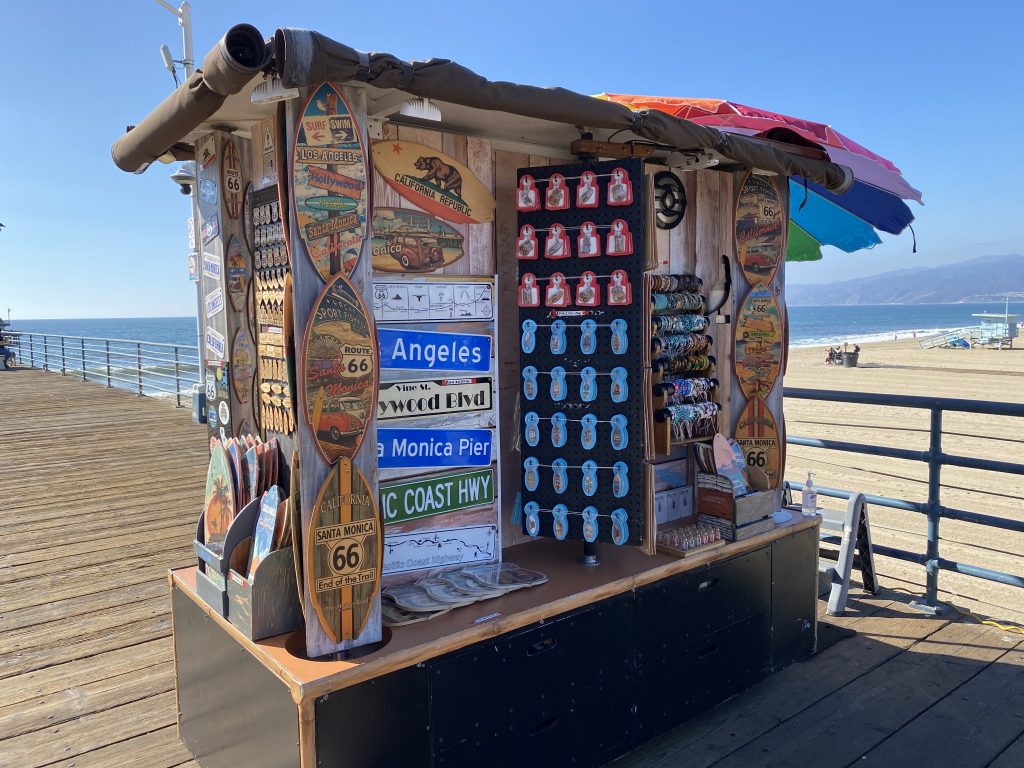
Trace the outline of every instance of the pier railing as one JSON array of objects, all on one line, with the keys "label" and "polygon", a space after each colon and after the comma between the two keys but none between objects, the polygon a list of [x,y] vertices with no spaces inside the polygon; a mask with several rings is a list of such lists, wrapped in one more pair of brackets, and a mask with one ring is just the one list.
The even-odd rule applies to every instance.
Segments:
[{"label": "pier railing", "polygon": [[173,396],[177,405],[181,407],[183,395],[188,402],[193,385],[199,382],[199,349],[192,346],[132,340],[73,336],[7,331],[5,335],[20,364],[73,376],[114,387],[135,391],[139,395]]},{"label": "pier railing", "polygon": [[[873,545],[874,553],[923,565],[926,571],[925,606],[936,609],[939,573],[944,570],[1018,587],[1024,587],[1024,574],[1011,574],[944,558],[940,554],[940,521],[945,519],[962,521],[1004,530],[1024,532],[1024,522],[946,506],[941,502],[941,472],[944,465],[1020,475],[1024,475],[1024,464],[943,453],[942,449],[943,413],[950,412],[995,415],[1024,418],[1024,405],[964,399],[818,390],[786,387],[783,392],[786,399],[801,399],[925,410],[930,413],[929,447],[924,451],[842,441],[793,436],[787,436],[787,444],[922,462],[928,464],[928,498],[926,502],[917,502],[864,493],[866,503],[925,515],[927,519],[927,546],[924,554],[885,546]],[[848,500],[855,492],[816,486],[817,494]],[[793,490],[803,490],[803,483],[788,481]]]}]

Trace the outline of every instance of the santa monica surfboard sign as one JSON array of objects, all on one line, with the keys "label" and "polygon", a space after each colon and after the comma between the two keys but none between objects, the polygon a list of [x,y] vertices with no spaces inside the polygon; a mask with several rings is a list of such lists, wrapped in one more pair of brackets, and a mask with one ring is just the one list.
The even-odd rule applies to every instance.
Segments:
[{"label": "santa monica surfboard sign", "polygon": [[232,345],[231,365],[232,369],[232,385],[240,403],[248,403],[253,385],[253,379],[256,368],[256,358],[254,346],[248,335],[248,331],[243,325],[237,329]]},{"label": "santa monica surfboard sign", "polygon": [[467,224],[488,222],[494,219],[495,200],[491,193],[467,166],[431,147],[412,142],[397,140],[385,140],[373,143],[371,150],[375,169],[386,183],[398,192],[402,197],[428,213],[454,223]]},{"label": "santa monica surfboard sign", "polygon": [[381,485],[379,496],[384,526],[430,516],[454,512],[492,504],[495,498],[493,466],[486,469],[429,477]]},{"label": "santa monica surfboard sign", "polygon": [[311,95],[305,106],[297,128],[294,150],[293,199],[300,234],[315,268],[325,280],[337,273],[351,274],[359,257],[366,232],[367,217],[366,160],[358,125],[342,94],[331,83],[323,83]]},{"label": "santa monica surfboard sign", "polygon": [[423,282],[374,282],[373,293],[373,311],[375,319],[379,322],[404,323],[409,322],[489,321],[494,319],[494,306],[493,301],[494,287],[493,280],[468,282],[443,281],[425,278]]},{"label": "santa monica surfboard sign", "polygon": [[758,284],[753,287],[741,306],[735,326],[735,348],[734,367],[743,394],[748,398],[756,397],[767,398],[779,375],[783,353],[783,339],[784,333],[779,304],[770,289],[765,284]]},{"label": "santa monica surfboard sign", "polygon": [[229,138],[225,142],[223,149],[223,154],[221,172],[222,177],[221,182],[223,199],[226,213],[230,219],[235,220],[241,216],[243,197],[241,164],[235,141]]},{"label": "santa monica surfboard sign", "polygon": [[371,224],[371,249],[373,269],[377,271],[418,273],[436,270],[455,262],[464,255],[462,234],[444,221],[421,211],[393,208],[380,208],[374,207]]},{"label": "santa monica surfboard sign", "polygon": [[491,335],[444,333],[401,328],[380,328],[376,330],[380,347],[380,369],[407,370],[435,370],[444,371],[489,372],[491,365]]},{"label": "santa monica surfboard sign", "polygon": [[372,612],[382,573],[382,528],[375,495],[360,470],[343,457],[330,471],[319,492],[311,517],[306,541],[307,589],[322,626],[334,643],[355,639],[361,635]]},{"label": "santa monica surfboard sign", "polygon": [[395,533],[386,535],[384,545],[385,552],[383,570],[386,575],[439,567],[478,562],[489,562],[495,559],[497,543],[497,529],[495,525],[480,525],[436,530]]},{"label": "santa monica surfboard sign", "polygon": [[338,274],[326,285],[314,304],[303,345],[302,368],[302,384],[305,394],[305,417],[313,432],[322,455],[330,465],[342,457],[352,458],[362,442],[368,420],[372,417],[376,404],[378,360],[377,343],[372,322],[363,302],[347,278]]},{"label": "santa monica surfboard sign", "polygon": [[766,402],[759,397],[752,397],[748,401],[737,421],[733,437],[743,450],[748,466],[755,466],[764,471],[768,478],[770,488],[778,487],[781,470],[781,444],[779,432],[774,418]]},{"label": "santa monica surfboard sign", "polygon": [[784,240],[786,223],[782,204],[776,185],[772,179],[750,173],[744,180],[737,199],[735,230],[737,258],[750,285],[759,282],[770,283],[774,277],[780,260],[785,254]]},{"label": "santa monica surfboard sign", "polygon": [[484,467],[491,465],[492,459],[492,429],[423,429],[377,428],[378,448],[378,467],[382,469],[399,468]]},{"label": "santa monica surfboard sign", "polygon": [[377,418],[381,421],[461,413],[468,413],[492,410],[493,386],[491,377],[421,380],[384,383],[379,384]]}]

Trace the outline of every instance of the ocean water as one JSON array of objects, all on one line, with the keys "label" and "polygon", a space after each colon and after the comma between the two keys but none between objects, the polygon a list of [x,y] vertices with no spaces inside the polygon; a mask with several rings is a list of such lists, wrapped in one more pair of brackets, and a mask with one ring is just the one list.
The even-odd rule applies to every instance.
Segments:
[{"label": "ocean water", "polygon": [[[923,336],[978,324],[971,314],[982,312],[1002,312],[1004,308],[1002,301],[982,304],[934,304],[843,306],[790,306],[789,311],[791,345],[797,347],[880,341],[917,336]],[[139,318],[20,320],[12,317],[12,329],[45,334],[138,340],[196,347],[196,319],[192,317],[170,317],[166,318]],[[1008,311],[1024,316],[1024,303],[1011,303]]]}]

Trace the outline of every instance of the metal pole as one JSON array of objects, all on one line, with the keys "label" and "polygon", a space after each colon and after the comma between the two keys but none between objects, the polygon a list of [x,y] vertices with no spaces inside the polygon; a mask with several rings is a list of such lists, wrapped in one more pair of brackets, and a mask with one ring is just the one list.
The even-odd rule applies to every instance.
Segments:
[{"label": "metal pole", "polygon": [[138,394],[140,397],[144,394],[143,390],[142,371],[142,362],[141,343],[136,343],[137,351],[137,372]]},{"label": "metal pole", "polygon": [[29,334],[30,358],[30,366],[34,368],[35,367],[34,348],[34,334]]},{"label": "metal pole", "polygon": [[180,396],[180,388],[181,384],[180,380],[179,361],[179,349],[176,345],[174,348],[175,364],[175,373],[176,403],[178,407],[181,407]]},{"label": "metal pole", "polygon": [[186,74],[186,78],[190,77],[195,71],[194,62],[192,30],[191,9],[190,4],[186,1],[179,6],[178,13],[179,23],[182,28],[183,44],[183,65]]},{"label": "metal pole", "polygon": [[65,336],[60,336],[61,344],[61,372],[62,376],[67,374],[66,373],[65,344]]},{"label": "metal pole", "polygon": [[81,345],[81,354],[82,376],[82,381],[87,381],[86,365],[85,346],[85,338],[80,339]]},{"label": "metal pole", "polygon": [[105,339],[105,361],[107,385],[108,388],[112,386],[111,377],[110,352],[110,343],[109,339]]},{"label": "metal pole", "polygon": [[49,371],[49,361],[48,340],[48,336],[44,334],[43,339],[43,370]]}]

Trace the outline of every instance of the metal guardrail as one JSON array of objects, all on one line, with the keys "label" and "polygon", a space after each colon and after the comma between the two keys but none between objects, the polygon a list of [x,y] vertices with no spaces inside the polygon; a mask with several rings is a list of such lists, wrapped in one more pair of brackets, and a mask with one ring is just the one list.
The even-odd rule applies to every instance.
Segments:
[{"label": "metal guardrail", "polygon": [[44,370],[58,371],[63,375],[81,376],[82,381],[96,381],[111,387],[133,390],[140,396],[158,394],[174,395],[177,406],[182,406],[182,395],[190,397],[192,386],[199,382],[199,347],[145,341],[43,334],[8,330],[4,334],[19,363]]},{"label": "metal guardrail", "polygon": [[[1024,588],[1024,576],[1006,573],[943,558],[939,551],[939,525],[943,518],[973,523],[1006,530],[1024,532],[1024,522],[944,506],[941,502],[941,469],[945,465],[1024,475],[1024,463],[997,461],[942,453],[943,412],[973,413],[1024,418],[1024,405],[963,399],[833,391],[786,387],[783,392],[786,398],[918,409],[930,411],[929,448],[923,451],[841,441],[792,436],[787,437],[787,444],[923,462],[928,464],[928,501],[923,503],[864,493],[866,503],[902,510],[922,513],[927,516],[927,549],[925,553],[916,553],[896,548],[874,545],[873,550],[878,554],[924,565],[926,570],[926,605],[933,609],[937,607],[938,576],[941,569]],[[855,492],[815,486],[820,495],[848,500]],[[790,488],[802,491],[804,483],[789,481]]]}]

